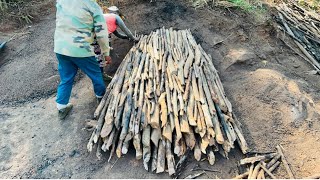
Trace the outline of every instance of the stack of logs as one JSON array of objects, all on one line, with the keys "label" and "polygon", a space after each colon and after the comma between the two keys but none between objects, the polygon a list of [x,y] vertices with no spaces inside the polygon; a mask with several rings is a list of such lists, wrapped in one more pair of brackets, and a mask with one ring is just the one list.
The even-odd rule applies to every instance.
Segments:
[{"label": "stack of logs", "polygon": [[289,1],[287,4],[283,3],[276,7],[278,11],[278,15],[277,20],[279,24],[278,28],[283,31],[291,37],[294,41],[296,48],[290,45],[286,41],[285,43],[293,50],[313,66],[320,75],[320,16],[316,13],[308,11],[298,5],[293,1]]},{"label": "stack of logs", "polygon": [[139,42],[129,52],[124,59],[108,87],[105,95],[95,112],[94,117],[98,119],[97,124],[87,146],[89,151],[93,151],[93,146],[97,143],[97,156],[101,157],[101,150],[110,152],[109,161],[115,152],[118,158],[127,153],[132,141],[138,159],[142,158],[145,169],[149,171],[163,172],[167,169],[171,176],[176,173],[175,157],[180,157],[186,153],[187,149],[193,150],[194,158],[199,161],[203,155],[207,158],[210,164],[214,164],[216,151],[227,157],[231,149],[235,147],[236,141],[244,154],[249,149],[241,132],[239,123],[232,112],[232,107],[226,96],[217,72],[212,62],[211,56],[205,53],[201,46],[196,42],[189,30],[177,30],[161,28],[147,36],[142,36]]},{"label": "stack of logs", "polygon": [[295,178],[291,169],[287,161],[285,155],[284,157],[283,149],[279,144],[277,147],[277,152],[264,155],[256,156],[243,159],[240,161],[240,165],[243,165],[250,164],[250,167],[247,172],[246,172],[235,177],[234,179],[266,179],[268,176],[273,179],[277,179],[273,173],[272,173],[278,166],[279,168],[281,161],[287,172],[290,179],[295,179]]}]

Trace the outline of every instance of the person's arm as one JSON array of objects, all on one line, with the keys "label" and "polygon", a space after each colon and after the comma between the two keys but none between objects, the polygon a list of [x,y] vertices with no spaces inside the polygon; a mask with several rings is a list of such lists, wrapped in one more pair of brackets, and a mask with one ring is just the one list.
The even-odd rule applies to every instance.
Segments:
[{"label": "person's arm", "polygon": [[121,39],[127,39],[130,38],[126,35],[116,30],[113,32],[114,35]]},{"label": "person's arm", "polygon": [[117,15],[116,18],[116,22],[119,27],[128,37],[129,38],[133,40],[137,40],[136,39],[131,32],[126,26],[124,22],[123,21],[120,16]]},{"label": "person's arm", "polygon": [[103,14],[101,7],[94,1],[87,1],[91,3],[91,10],[93,18],[94,32],[96,36],[96,38],[101,50],[101,54],[102,52],[104,56],[109,56],[110,54],[109,40],[108,35],[108,31],[107,27]]}]

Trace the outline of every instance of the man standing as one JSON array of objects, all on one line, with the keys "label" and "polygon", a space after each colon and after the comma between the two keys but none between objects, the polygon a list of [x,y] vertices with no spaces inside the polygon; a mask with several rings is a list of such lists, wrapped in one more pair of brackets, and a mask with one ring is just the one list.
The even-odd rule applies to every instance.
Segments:
[{"label": "man standing", "polygon": [[58,87],[56,103],[57,103],[58,113],[59,119],[63,120],[66,117],[73,106],[69,101],[71,93],[73,82],[79,67],[92,81],[95,94],[98,99],[104,95],[106,89],[99,66],[99,64],[95,58],[95,54],[91,45],[94,40],[95,35],[107,63],[111,63],[111,59],[109,55],[110,48],[109,47],[108,31],[103,14],[102,10],[95,0],[57,0],[56,27],[54,39],[54,51],[59,62],[58,69],[60,76],[60,83]]}]

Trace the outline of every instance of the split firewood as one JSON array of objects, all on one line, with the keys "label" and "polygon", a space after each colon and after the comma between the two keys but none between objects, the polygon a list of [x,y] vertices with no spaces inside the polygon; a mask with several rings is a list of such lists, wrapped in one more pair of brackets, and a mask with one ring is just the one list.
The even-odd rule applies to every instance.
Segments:
[{"label": "split firewood", "polygon": [[[273,172],[280,164],[280,163],[278,160],[276,163],[271,166],[268,170],[271,172]],[[264,177],[264,174],[263,175]]]},{"label": "split firewood", "polygon": [[94,130],[88,142],[87,147],[88,152],[91,152],[93,148],[94,144],[93,137],[94,139],[95,133],[96,130]]},{"label": "split firewood", "polygon": [[192,86],[192,90],[194,94],[194,95],[196,101],[200,101],[200,96],[198,87],[196,78],[195,73],[192,73],[192,83],[191,81]]},{"label": "split firewood", "polygon": [[183,98],[185,102],[187,99],[188,99],[190,90],[191,76],[190,74],[192,73],[191,71],[186,82],[184,93]]},{"label": "split firewood", "polygon": [[170,176],[174,174],[176,172],[175,169],[175,162],[174,157],[171,150],[171,142],[167,140],[166,143],[166,155],[168,170]]},{"label": "split firewood", "polygon": [[116,147],[116,141],[117,141],[120,134],[120,131],[116,131],[114,138],[112,140],[112,148],[110,152],[109,159],[108,157],[108,161],[109,163],[112,158],[114,153],[115,153]]},{"label": "split firewood", "polygon": [[138,160],[142,158],[143,154],[141,147],[141,133],[140,135],[139,133],[135,135],[133,139],[133,143],[136,151],[136,159],[138,159]]},{"label": "split firewood", "polygon": [[187,148],[185,140],[182,138],[179,140],[179,144],[178,142],[180,151],[177,155],[179,156],[177,157],[179,157],[184,155],[187,150]]},{"label": "split firewood", "polygon": [[181,117],[180,126],[181,128],[181,132],[186,133],[190,133],[190,127],[187,119],[187,115],[185,114],[183,115],[179,117]]},{"label": "split firewood", "polygon": [[152,128],[151,136],[151,140],[157,148],[159,141],[161,137],[161,132],[160,128],[155,128],[157,129]]},{"label": "split firewood", "polygon": [[158,144],[155,146],[151,146],[153,147],[152,150],[151,165],[151,171],[154,172],[157,168],[158,154]]},{"label": "split firewood", "polygon": [[[278,160],[279,160],[281,156],[279,153],[278,155],[274,157],[271,161],[266,164],[266,168],[268,168],[270,172],[271,172],[277,168],[280,163]],[[257,179],[262,179],[263,176],[264,178],[264,171],[265,170],[261,169],[258,174]]]},{"label": "split firewood", "polygon": [[242,174],[238,175],[232,179],[243,179],[247,177],[248,177],[249,173],[249,172],[249,171]]},{"label": "split firewood", "polygon": [[173,111],[171,101],[172,103],[171,98],[171,94],[170,90],[168,81],[167,76],[165,76],[165,85],[166,99],[167,103],[168,113],[172,113]]},{"label": "split firewood", "polygon": [[282,147],[279,145],[275,148],[277,148],[278,152],[281,156],[281,159],[288,174],[290,178],[291,179],[295,179],[295,178],[291,169],[287,161],[285,156],[284,155]]},{"label": "split firewood", "polygon": [[[189,30],[178,30],[161,28],[147,36],[143,36],[140,40],[129,52],[119,67],[94,115],[98,119],[87,146],[90,152],[97,143],[98,148],[97,153],[101,158],[101,151],[111,151],[109,159],[115,154],[119,157],[128,153],[130,147],[136,149],[136,159],[143,159],[144,169],[158,172],[163,172],[167,169],[170,175],[179,173],[175,166],[177,157],[184,157],[188,151],[192,151],[196,160],[199,162],[203,153],[211,165],[215,163],[216,152],[227,158],[230,150],[238,146],[234,143],[238,143],[243,153],[248,152],[248,146],[242,133],[240,124],[232,111],[232,107],[225,93],[217,71],[212,63],[212,59],[195,40]],[[254,169],[258,175],[264,175],[264,171]],[[278,164],[278,160],[271,165],[266,167],[271,168]],[[312,30],[311,25],[304,27]]]},{"label": "split firewood", "polygon": [[151,121],[150,124],[152,128],[160,128],[160,121],[159,123],[160,119],[160,108],[158,104],[156,104],[155,107],[155,111],[152,115],[151,117]]},{"label": "split firewood", "polygon": [[274,157],[278,154],[276,153],[272,153],[270,154],[257,156],[255,157],[251,157],[240,160],[240,163],[241,165],[250,163],[254,163],[255,162],[264,160],[273,158]]},{"label": "split firewood", "polygon": [[210,149],[206,151],[208,151],[207,154],[208,161],[210,165],[214,165],[215,161],[215,157],[214,152],[212,149],[213,148],[208,148]]},{"label": "split firewood", "polygon": [[253,173],[254,168],[254,164],[252,163],[250,166],[249,170],[248,179],[253,179],[251,177]]},{"label": "split firewood", "polygon": [[143,151],[143,161],[144,167],[147,171],[149,170],[149,166],[148,164],[151,158],[151,146],[150,142],[151,138],[151,127],[149,125],[145,128],[144,128],[142,137]]},{"label": "split firewood", "polygon": [[170,123],[166,123],[166,125],[164,125],[162,135],[163,137],[171,142],[172,142],[172,131],[171,124]]},{"label": "split firewood", "polygon": [[258,165],[254,167],[252,174],[250,175],[250,179],[257,179],[258,174],[261,167],[260,162]]},{"label": "split firewood", "polygon": [[[94,135],[93,139],[94,143],[97,143],[98,140],[100,135],[101,129],[103,125],[104,121],[105,117],[104,119],[107,109],[108,105],[106,104],[103,109],[98,120],[96,128],[94,132],[92,133],[94,133],[93,137]],[[108,98],[109,99],[111,99],[110,95]],[[108,103],[108,100],[107,101]]]},{"label": "split firewood", "polygon": [[209,141],[207,137],[205,136],[204,136],[201,141],[200,148],[203,154],[206,154],[206,150],[209,144]]},{"label": "split firewood", "polygon": [[271,178],[276,179],[277,179],[264,165],[260,163],[260,166]]},{"label": "split firewood", "polygon": [[125,141],[120,139],[118,143],[118,145],[116,149],[116,154],[118,158],[120,158],[122,154],[122,149],[123,141]]},{"label": "split firewood", "polygon": [[160,96],[158,101],[159,101],[161,112],[161,123],[162,123],[161,125],[162,129],[165,125],[166,123],[167,125],[167,115],[168,117],[167,108],[166,101],[165,96],[166,98],[166,93],[162,93],[161,96]]},{"label": "split firewood", "polygon": [[193,94],[192,89],[190,89],[190,93],[189,100],[187,107],[187,110],[189,122],[190,126],[197,126],[197,123],[194,114],[195,100]]},{"label": "split firewood", "polygon": [[197,161],[200,161],[201,157],[201,150],[198,144],[199,143],[196,143],[194,149],[194,156]]},{"label": "split firewood", "polygon": [[188,146],[191,150],[195,147],[196,141],[195,135],[193,131],[193,128],[190,128],[190,132],[188,133],[183,133],[184,139],[185,137],[187,148]]},{"label": "split firewood", "polygon": [[165,168],[165,163],[166,151],[165,147],[166,147],[165,141],[160,140],[159,143],[158,151],[157,164],[157,169],[156,173],[159,173],[164,172]]}]

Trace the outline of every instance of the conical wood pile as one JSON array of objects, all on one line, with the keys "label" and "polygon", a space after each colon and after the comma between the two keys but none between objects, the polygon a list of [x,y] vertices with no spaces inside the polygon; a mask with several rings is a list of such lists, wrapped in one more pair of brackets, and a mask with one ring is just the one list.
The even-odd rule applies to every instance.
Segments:
[{"label": "conical wood pile", "polygon": [[232,107],[226,96],[217,72],[212,62],[212,58],[196,42],[189,30],[177,30],[161,28],[149,35],[141,37],[139,43],[134,46],[126,56],[117,71],[94,115],[99,120],[88,144],[88,150],[92,151],[94,144],[98,144],[97,157],[101,156],[100,150],[111,151],[109,161],[114,152],[119,158],[127,153],[132,143],[136,153],[136,159],[143,159],[143,163],[146,170],[153,171],[160,173],[168,170],[170,176],[176,172],[175,159],[185,154],[188,148],[192,150],[196,161],[200,160],[202,156],[207,158],[210,164],[214,164],[216,151],[226,157],[237,141],[242,151],[246,153],[248,148],[237,121],[232,112]]}]

